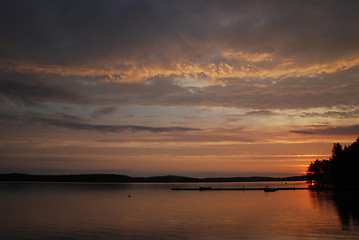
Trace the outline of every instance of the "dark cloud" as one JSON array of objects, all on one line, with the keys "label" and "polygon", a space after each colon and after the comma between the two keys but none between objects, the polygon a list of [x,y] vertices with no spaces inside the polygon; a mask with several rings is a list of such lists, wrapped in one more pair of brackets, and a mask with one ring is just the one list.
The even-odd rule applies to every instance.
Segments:
[{"label": "dark cloud", "polygon": [[312,128],[305,130],[297,130],[289,131],[293,133],[304,134],[308,134],[313,135],[311,134],[330,135],[359,135],[359,125],[353,125],[349,126],[339,126],[331,127],[326,126],[322,127]]},{"label": "dark cloud", "polygon": [[[129,106],[133,105],[152,106],[212,106],[258,109],[247,114],[272,115],[276,113],[270,110],[281,109],[305,109],[322,107],[327,108],[339,106],[359,106],[359,96],[357,92],[359,85],[357,77],[359,73],[359,68],[355,67],[332,75],[324,74],[313,77],[294,77],[278,79],[272,78],[261,79],[257,78],[238,78],[224,79],[226,85],[221,85],[202,87],[187,87],[179,85],[175,78],[182,76],[173,75],[165,77],[157,76],[142,82],[128,83],[114,83],[102,81],[101,77],[79,76],[63,76],[56,74],[20,74],[13,72],[0,73],[0,89],[0,98],[9,100],[26,105],[50,103],[60,103],[101,106]],[[343,111],[339,112],[327,111],[322,117],[331,117],[348,118],[358,116],[358,111]],[[113,107],[106,107],[98,111],[99,114],[108,114],[115,110]],[[303,112],[302,117],[316,116],[315,112]]]},{"label": "dark cloud", "polygon": [[52,126],[71,129],[76,130],[85,130],[105,132],[111,132],[113,133],[127,131],[135,132],[140,131],[147,131],[155,133],[167,132],[180,131],[196,131],[201,129],[178,127],[153,127],[143,126],[121,125],[115,125],[91,124],[76,122],[63,121],[59,120],[47,119],[42,120],[37,123],[43,124],[46,126]]},{"label": "dark cloud", "polygon": [[100,117],[106,115],[108,115],[115,112],[117,109],[117,107],[111,106],[110,107],[106,107],[100,108],[95,110],[92,114],[93,117]]},{"label": "dark cloud", "polygon": [[69,129],[76,130],[84,130],[115,133],[126,131],[136,132],[139,131],[147,131],[155,133],[167,132],[182,131],[197,131],[202,130],[197,128],[190,128],[177,126],[169,127],[152,127],[148,126],[126,125],[97,124],[86,123],[85,120],[79,117],[70,115],[62,114],[55,114],[53,115],[36,113],[32,112],[28,112],[25,114],[18,114],[14,113],[10,114],[9,113],[1,114],[0,121],[2,120],[5,124],[9,122],[16,123],[23,126],[37,126],[39,125],[45,127],[56,127]]},{"label": "dark cloud", "polygon": [[250,116],[253,115],[251,116],[255,115],[253,116],[257,115],[261,116],[265,115],[269,116],[278,115],[277,113],[267,110],[263,110],[259,111],[251,111],[246,113],[247,116]]},{"label": "dark cloud", "polygon": [[52,1],[37,1],[15,0],[13,1],[1,1],[0,6],[1,47],[0,55],[6,58],[29,61],[46,64],[74,65],[97,60],[111,59],[120,56],[126,59],[142,59],[142,62],[164,62],[180,57],[189,57],[200,60],[206,59],[220,49],[231,49],[236,51],[257,52],[270,52],[282,57],[290,58],[301,64],[312,62],[322,62],[358,52],[359,35],[357,28],[359,21],[358,11],[359,5],[358,1],[282,1],[274,0],[252,1],[105,1],[72,1],[68,0]]},{"label": "dark cloud", "polygon": [[312,131],[300,130],[294,130],[289,132],[291,132],[292,133],[303,134],[312,135],[316,133]]},{"label": "dark cloud", "polygon": [[42,103],[64,102],[68,103],[70,102],[81,103],[85,103],[85,98],[79,94],[69,89],[65,89],[62,87],[55,88],[54,86],[49,86],[43,82],[38,81],[34,82],[29,81],[27,82],[14,81],[4,80],[0,80],[0,96],[2,95],[3,99],[5,99],[4,97],[18,103],[26,105],[34,105]]},{"label": "dark cloud", "polygon": [[339,118],[343,119],[350,118],[357,118],[359,115],[359,110],[354,110],[352,111],[328,111],[323,113],[311,112],[303,112],[299,115],[302,117],[316,117],[333,118]]},{"label": "dark cloud", "polygon": [[[324,74],[315,78],[306,77],[287,78],[272,84],[270,78],[264,79],[232,79],[225,85],[210,86],[201,88],[188,88],[177,85],[171,78],[162,79],[160,78],[149,81],[145,84],[131,83],[133,84],[121,84],[113,89],[119,89],[111,100],[125,104],[156,105],[168,106],[166,105],[185,106],[216,106],[255,109],[263,109],[260,111],[269,111],[269,109],[304,109],[320,107],[331,107],[343,105],[359,105],[359,98],[356,90],[359,86],[357,79],[346,76],[329,76]],[[347,83],[348,87],[341,87]],[[268,112],[256,112],[263,114]]]},{"label": "dark cloud", "polygon": [[[177,41],[178,37],[172,28],[156,9],[153,3],[146,1],[107,1],[103,2],[93,1],[69,1],[65,0],[55,2],[37,1],[30,4],[26,1],[1,2],[1,14],[2,41],[7,48],[0,48],[2,57],[21,59],[39,63],[68,65],[91,61],[96,58],[101,59],[115,56],[119,54],[128,58],[137,58],[139,54],[149,57],[157,51],[164,56],[166,49],[170,50]],[[168,44],[162,44],[159,39],[165,40],[172,47],[164,47]]]},{"label": "dark cloud", "polygon": [[359,125],[354,125],[350,126],[342,126],[330,127],[322,129],[318,129],[317,131],[319,134],[332,135],[354,135],[358,136],[359,134]]},{"label": "dark cloud", "polygon": [[134,132],[141,131],[148,131],[156,133],[164,132],[181,131],[193,131],[200,130],[200,129],[180,127],[154,127],[142,126],[120,125],[98,125],[82,123],[74,122],[67,122],[56,120],[48,119],[39,122],[39,123],[46,125],[65,128],[77,130],[93,130],[103,132],[115,132],[130,131]]},{"label": "dark cloud", "polygon": [[[221,50],[241,51],[252,53],[268,52],[280,58],[289,59],[294,62],[295,67],[315,62],[332,61],[359,51],[359,33],[357,29],[359,22],[359,1],[278,1],[274,0],[256,1],[43,1],[33,2],[16,0],[0,2],[0,56],[9,62],[0,71],[0,101],[4,102],[8,100],[27,105],[50,103],[60,103],[103,106],[141,105],[146,106],[213,106],[255,109],[260,111],[247,114],[272,114],[268,111],[275,109],[304,109],[345,105],[359,106],[359,98],[357,94],[359,67],[344,69],[334,74],[319,73],[315,76],[279,77],[253,77],[216,79],[226,84],[203,87],[184,87],[176,82],[175,78],[208,78],[207,73],[201,72],[188,77],[179,73],[166,76],[148,76],[133,83],[118,83],[104,82],[105,77],[117,80],[127,77],[121,71],[107,76],[104,71],[93,75],[62,74],[61,68],[54,74],[38,73],[18,73],[11,61],[47,65],[55,64],[74,67],[91,67],[107,69],[109,63],[114,69],[127,71],[134,66],[140,70],[146,65],[157,64],[168,65],[178,58],[188,59],[189,63],[197,63],[201,64],[226,62],[231,64],[231,59],[219,57]],[[327,112],[327,116],[340,117],[351,117],[342,113]],[[98,114],[106,114],[112,112],[112,108],[99,110]],[[270,61],[263,68],[270,68],[274,63]],[[305,117],[316,113],[304,113]]]}]

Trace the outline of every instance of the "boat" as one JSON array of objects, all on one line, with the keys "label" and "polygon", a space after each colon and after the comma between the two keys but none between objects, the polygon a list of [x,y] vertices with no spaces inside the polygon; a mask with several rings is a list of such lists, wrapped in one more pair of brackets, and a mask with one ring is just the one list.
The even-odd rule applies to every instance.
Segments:
[{"label": "boat", "polygon": [[264,192],[275,192],[279,190],[276,188],[274,188],[267,186],[264,188]]}]

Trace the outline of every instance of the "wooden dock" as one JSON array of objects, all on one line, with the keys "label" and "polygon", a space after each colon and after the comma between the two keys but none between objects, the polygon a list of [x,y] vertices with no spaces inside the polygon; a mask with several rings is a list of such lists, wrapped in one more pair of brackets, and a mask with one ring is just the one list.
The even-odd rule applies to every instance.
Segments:
[{"label": "wooden dock", "polygon": [[261,187],[257,188],[251,187],[246,187],[226,188],[206,187],[187,188],[175,187],[174,187],[170,189],[176,191],[257,191],[274,192],[280,190],[308,190],[311,188],[303,187],[277,187]]}]

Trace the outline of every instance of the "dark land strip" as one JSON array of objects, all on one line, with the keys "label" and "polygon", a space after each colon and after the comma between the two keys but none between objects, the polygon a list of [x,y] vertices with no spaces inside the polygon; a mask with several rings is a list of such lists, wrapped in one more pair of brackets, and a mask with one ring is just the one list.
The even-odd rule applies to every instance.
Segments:
[{"label": "dark land strip", "polygon": [[196,178],[180,176],[170,175],[163,176],[141,177],[133,177],[125,175],[113,174],[88,174],[66,175],[34,175],[19,173],[9,173],[7,174],[0,174],[0,182],[77,182],[118,183],[190,183],[213,182],[255,182],[288,181],[303,181],[307,180],[305,176],[279,177],[231,177],[209,178]]}]

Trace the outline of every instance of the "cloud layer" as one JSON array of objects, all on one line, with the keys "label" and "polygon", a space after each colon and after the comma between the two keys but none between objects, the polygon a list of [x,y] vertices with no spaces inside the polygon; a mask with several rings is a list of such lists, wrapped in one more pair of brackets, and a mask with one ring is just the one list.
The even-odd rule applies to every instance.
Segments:
[{"label": "cloud layer", "polygon": [[3,30],[0,37],[0,93],[3,98],[23,104],[57,103],[62,102],[78,104],[119,105],[158,105],[231,107],[253,109],[304,109],[345,105],[358,105],[359,99],[357,95],[359,64],[359,34],[356,30],[359,20],[357,13],[359,5],[356,1],[318,1],[314,3],[299,1],[257,1],[253,3],[242,1],[109,1],[105,3],[94,1],[58,1],[54,3],[43,1],[32,4],[25,1],[1,2],[1,26]]},{"label": "cloud layer", "polygon": [[23,1],[6,1],[1,3],[2,42],[1,55],[8,59],[20,60],[46,64],[65,65],[81,64],[96,59],[115,58],[120,57],[129,60],[141,59],[145,62],[159,61],[165,64],[168,60],[172,61],[176,57],[188,57],[204,60],[217,51],[229,49],[251,53],[265,52],[292,59],[297,63],[305,65],[314,61],[325,62],[329,59],[333,59],[357,53],[359,36],[356,28],[359,18],[356,13],[359,7],[357,1],[318,1],[314,3],[302,1],[257,1],[253,3],[242,1],[106,1],[106,3],[95,1],[59,1],[55,3],[37,0],[36,4]]},{"label": "cloud layer", "polygon": [[152,127],[148,126],[126,125],[95,124],[91,124],[76,116],[72,116],[60,114],[50,115],[43,115],[38,113],[28,112],[22,115],[16,114],[9,114],[3,113],[1,117],[0,116],[0,121],[6,121],[4,122],[11,120],[13,124],[15,122],[21,126],[29,126],[40,125],[46,127],[56,127],[69,129],[74,130],[83,130],[105,132],[116,133],[126,131],[136,132],[139,131],[147,131],[155,133],[179,131],[198,131],[202,129],[182,127],[178,126],[166,127]]},{"label": "cloud layer", "polygon": [[[205,165],[207,172],[232,169],[255,172],[256,168],[271,167],[270,161],[282,171],[302,172],[310,156],[324,156],[334,141],[351,142],[359,135],[357,119],[359,115],[359,14],[359,2],[349,0],[291,1],[271,0],[245,1],[189,0],[73,1],[16,0],[0,2],[0,127],[2,134],[0,138],[0,164],[7,168],[42,167],[35,159],[61,159],[53,167],[64,168],[80,168],[86,157],[88,166],[104,169],[102,164],[108,164],[105,168],[148,169],[155,171],[187,166],[197,173]],[[288,164],[281,159],[277,144],[293,144],[279,149],[283,151],[291,150]],[[300,144],[312,142],[316,149],[301,149]],[[248,147],[261,144],[261,151]],[[107,162],[98,159],[112,159]]]}]

